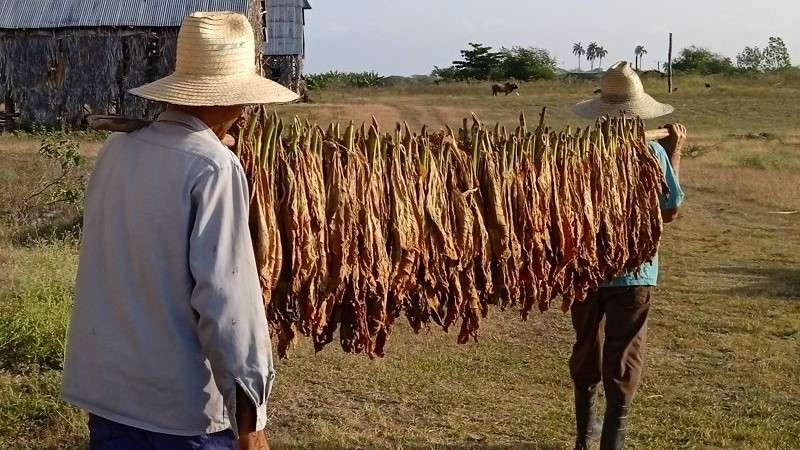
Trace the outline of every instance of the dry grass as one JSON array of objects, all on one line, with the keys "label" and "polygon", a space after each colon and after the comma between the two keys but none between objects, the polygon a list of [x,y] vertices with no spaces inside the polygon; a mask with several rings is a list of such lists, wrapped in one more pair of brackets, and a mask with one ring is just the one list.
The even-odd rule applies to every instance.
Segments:
[{"label": "dry grass", "polygon": [[[716,195],[691,191],[685,217],[669,229],[662,254],[664,273],[656,297],[650,330],[647,371],[636,402],[631,435],[631,448],[663,449],[690,448],[788,449],[797,447],[800,433],[800,374],[796,371],[800,334],[800,245],[792,237],[798,220],[787,217],[765,221],[761,206],[719,200]],[[513,312],[492,313],[479,343],[460,348],[453,343],[453,336],[412,336],[406,329],[396,335],[387,360],[373,362],[344,356],[332,349],[314,357],[306,345],[294,354],[293,360],[279,362],[280,377],[273,402],[273,433],[277,448],[521,448],[568,449],[571,436],[571,387],[566,368],[571,336],[568,319],[555,311],[538,316],[523,324]]]},{"label": "dry grass", "polygon": [[[800,91],[796,87],[714,78],[710,90],[703,88],[703,79],[678,80],[679,91],[668,98],[679,110],[673,119],[684,121],[691,132],[681,176],[688,195],[683,218],[667,229],[662,252],[663,275],[656,295],[650,330],[647,367],[633,411],[629,449],[792,449],[800,447],[800,254],[797,232],[800,214],[771,214],[800,208],[800,130],[792,120],[800,115]],[[515,311],[494,311],[485,323],[479,342],[463,346],[436,330],[417,336],[401,323],[390,341],[388,357],[379,361],[345,355],[332,347],[317,355],[303,342],[286,361],[278,362],[279,375],[270,408],[273,449],[569,449],[572,436],[571,388],[566,365],[572,337],[568,317],[553,311],[521,323]],[[491,97],[483,86],[463,85],[315,93],[315,103],[282,108],[281,115],[303,114],[318,122],[377,117],[387,130],[397,119],[408,119],[411,126],[456,124],[472,110],[486,122],[500,121],[512,127],[521,109],[532,123],[542,105],[548,105],[548,121],[556,127],[586,124],[569,115],[569,104],[591,94],[593,83],[547,83],[522,85],[521,96]],[[0,448],[78,448],[85,434],[81,414],[56,402],[52,371],[0,371]],[[0,303],[16,300],[48,272],[45,260],[74,261],[74,246],[20,248],[0,243],[0,267],[12,275],[0,275]],[[0,170],[0,191],[10,189],[35,172],[35,165],[21,147],[0,153],[14,164]],[[55,294],[71,286],[68,277],[56,276],[50,287]],[[42,427],[36,434],[20,431],[22,422]],[[29,145],[3,138],[0,147]]]}]

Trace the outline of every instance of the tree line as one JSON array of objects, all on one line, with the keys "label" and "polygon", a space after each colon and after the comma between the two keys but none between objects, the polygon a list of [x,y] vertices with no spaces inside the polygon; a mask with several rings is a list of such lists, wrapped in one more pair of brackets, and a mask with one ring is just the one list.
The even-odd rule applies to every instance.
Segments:
[{"label": "tree line", "polygon": [[[512,79],[522,81],[529,81],[554,78],[557,72],[556,60],[547,50],[534,47],[519,47],[505,48],[495,51],[489,46],[477,43],[469,43],[469,48],[460,51],[462,59],[453,61],[451,66],[443,67],[434,66],[431,76],[446,81],[485,80],[503,80]],[[732,59],[705,48],[693,45],[682,49],[673,61],[673,71],[677,73],[714,74],[732,74],[775,71],[791,67],[791,61],[787,47],[781,37],[770,37],[765,48],[746,46],[736,57],[735,64]],[[609,52],[602,46],[593,41],[584,47],[581,41],[572,45],[572,54],[578,57],[578,71],[584,58],[590,63],[590,70],[595,70],[595,60],[598,64],[598,69],[602,69],[602,62]],[[643,70],[642,59],[649,53],[643,45],[636,45],[633,50],[634,66],[637,70]],[[666,70],[667,62],[661,67]]]},{"label": "tree line", "polygon": [[735,63],[731,58],[721,55],[703,47],[693,46],[682,49],[677,57],[673,62],[673,71],[680,73],[693,73],[705,75],[714,74],[725,74],[732,75],[744,73],[765,72],[778,71],[792,67],[791,60],[787,47],[780,37],[770,37],[766,47],[762,48],[746,46],[736,57]]},{"label": "tree line", "polygon": [[470,48],[460,51],[462,60],[453,61],[451,66],[441,67],[435,66],[431,74],[439,79],[448,81],[485,80],[502,80],[513,79],[523,81],[531,81],[541,79],[550,79],[556,77],[556,60],[548,51],[540,48],[515,46],[511,48],[502,48],[498,51],[493,51],[492,47],[476,43],[468,43]]}]

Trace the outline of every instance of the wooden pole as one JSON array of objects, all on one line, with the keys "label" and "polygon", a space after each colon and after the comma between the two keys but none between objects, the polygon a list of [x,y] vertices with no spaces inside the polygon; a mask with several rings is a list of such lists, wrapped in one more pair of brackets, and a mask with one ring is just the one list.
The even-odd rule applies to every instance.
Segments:
[{"label": "wooden pole", "polygon": [[[149,125],[153,122],[150,120],[111,115],[89,115],[87,119],[89,127],[101,131],[124,132],[134,132]],[[226,134],[221,141],[225,145],[232,148],[236,145],[234,137],[230,134]]]},{"label": "wooden pole", "polygon": [[652,130],[645,130],[645,140],[648,141],[659,140],[665,138],[669,136],[669,130],[662,128]]},{"label": "wooden pole", "polygon": [[673,90],[673,82],[672,59],[673,37],[672,33],[669,33],[669,38],[668,61],[668,93],[672,94]]}]

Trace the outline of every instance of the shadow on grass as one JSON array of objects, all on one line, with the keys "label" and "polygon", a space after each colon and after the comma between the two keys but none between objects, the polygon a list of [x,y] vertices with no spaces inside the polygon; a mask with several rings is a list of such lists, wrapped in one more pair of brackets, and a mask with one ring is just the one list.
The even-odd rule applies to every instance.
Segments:
[{"label": "shadow on grass", "polygon": [[38,440],[27,440],[23,439],[18,441],[4,441],[0,438],[0,447],[4,450],[30,450],[34,449],[39,450],[87,450],[89,446],[88,438],[74,438],[62,440],[50,438],[45,442]]},{"label": "shadow on grass", "polygon": [[74,442],[70,444],[65,447],[63,443],[41,446],[36,448],[43,450],[86,450],[90,447],[87,439],[86,441]]},{"label": "shadow on grass", "polygon": [[[459,443],[461,444],[444,444],[440,445],[430,444],[417,444],[405,445],[401,444],[401,448],[407,450],[563,450],[567,447],[550,444],[520,443],[504,444]],[[332,444],[321,441],[282,445],[278,442],[273,441],[270,446],[272,450],[368,450],[372,447],[354,445]],[[9,450],[26,448],[34,448],[41,450],[88,450],[88,438],[83,438],[71,439],[67,442],[53,443],[36,443],[35,448],[23,443],[20,447],[9,447]]]},{"label": "shadow on grass", "polygon": [[[413,444],[400,446],[406,450],[564,450],[565,447],[551,444],[519,443],[503,444],[459,443],[461,444],[444,444],[440,445],[430,444]],[[284,445],[273,441],[270,446],[272,450],[370,450],[369,446],[333,444],[322,442],[308,442]],[[51,444],[37,444],[36,448],[40,450],[88,450],[88,439],[76,439],[67,443]]]},{"label": "shadow on grass", "polygon": [[484,445],[477,443],[466,443],[462,444],[458,444],[434,446],[427,445],[421,446],[409,446],[408,450],[470,450],[474,449],[491,450],[564,450],[564,447],[550,444],[517,443],[513,444],[488,444]]},{"label": "shadow on grass", "polygon": [[82,215],[78,215],[71,217],[60,217],[51,221],[43,221],[30,225],[19,226],[14,232],[12,236],[12,242],[16,245],[26,247],[42,241],[55,241],[72,240],[77,241],[80,235],[83,219]]},{"label": "shadow on grass", "polygon": [[733,295],[750,296],[766,296],[800,299],[800,268],[794,267],[719,267],[710,269],[709,272],[728,275],[734,277],[742,277],[747,279],[746,284],[723,290],[722,292]]},{"label": "shadow on grass", "polygon": [[[485,444],[475,443],[443,444],[401,444],[399,447],[405,450],[564,450],[565,447],[551,444],[519,443],[507,444]],[[271,443],[271,450],[369,450],[369,446],[333,444],[322,442],[306,442],[301,444],[296,444],[282,445],[278,443]]]}]

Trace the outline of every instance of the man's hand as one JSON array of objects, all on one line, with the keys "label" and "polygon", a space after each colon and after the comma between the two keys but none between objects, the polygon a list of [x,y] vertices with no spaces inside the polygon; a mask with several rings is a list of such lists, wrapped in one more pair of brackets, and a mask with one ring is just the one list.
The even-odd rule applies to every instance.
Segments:
[{"label": "man's hand", "polygon": [[679,177],[681,157],[681,152],[687,136],[686,129],[683,125],[676,123],[672,123],[664,126],[669,132],[668,136],[658,141],[664,148],[667,154],[671,166],[675,174],[676,178]]},{"label": "man's hand", "polygon": [[239,439],[237,441],[237,450],[270,450],[265,432],[255,430],[256,426],[256,408],[250,401],[242,389],[238,385],[236,386],[237,406],[236,414],[237,418]]},{"label": "man's hand", "polygon": [[670,159],[672,159],[673,155],[680,156],[683,147],[687,136],[686,128],[682,125],[678,123],[673,123],[662,126],[669,131],[670,135],[658,141],[665,149]]},{"label": "man's hand", "polygon": [[268,440],[264,431],[256,431],[248,434],[241,434],[237,442],[237,450],[269,450]]}]

